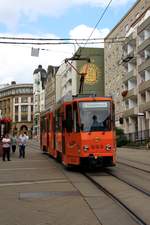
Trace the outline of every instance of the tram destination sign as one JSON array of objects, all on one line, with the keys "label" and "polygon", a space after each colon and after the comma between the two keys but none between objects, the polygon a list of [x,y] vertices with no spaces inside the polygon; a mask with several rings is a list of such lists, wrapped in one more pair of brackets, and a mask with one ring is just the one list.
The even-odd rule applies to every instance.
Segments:
[{"label": "tram destination sign", "polygon": [[83,108],[107,108],[108,106],[108,102],[85,102],[82,104]]}]

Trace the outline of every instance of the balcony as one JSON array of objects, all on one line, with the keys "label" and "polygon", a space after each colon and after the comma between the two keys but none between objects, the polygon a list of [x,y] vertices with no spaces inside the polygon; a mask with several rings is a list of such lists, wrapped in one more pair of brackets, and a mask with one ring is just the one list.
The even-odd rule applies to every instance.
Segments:
[{"label": "balcony", "polygon": [[144,41],[140,44],[138,48],[138,52],[140,52],[144,50],[148,47],[150,46],[150,37]]},{"label": "balcony", "polygon": [[146,90],[150,89],[150,80],[146,81],[143,81],[139,86],[139,92],[144,92]]},{"label": "balcony", "polygon": [[138,111],[137,107],[133,107],[133,108],[125,110],[123,113],[123,117],[125,118],[126,117],[133,117],[137,116]]},{"label": "balcony", "polygon": [[131,70],[133,71],[127,72],[126,72],[125,76],[124,74],[123,82],[125,82],[132,78],[136,78],[136,69]]},{"label": "balcony", "polygon": [[150,58],[146,59],[145,60],[142,64],[141,63],[138,67],[138,70],[140,73],[145,70],[149,67],[150,67]]},{"label": "balcony", "polygon": [[126,43],[134,43],[135,45],[136,41],[136,35],[137,37],[135,30],[133,30],[129,35],[128,37],[127,35]]},{"label": "balcony", "polygon": [[144,113],[142,112],[149,111],[150,109],[150,101],[146,102],[142,104],[139,105],[139,112]]},{"label": "balcony", "polygon": [[138,34],[140,33],[149,26],[150,22],[150,17],[148,17],[138,28],[137,30]]}]

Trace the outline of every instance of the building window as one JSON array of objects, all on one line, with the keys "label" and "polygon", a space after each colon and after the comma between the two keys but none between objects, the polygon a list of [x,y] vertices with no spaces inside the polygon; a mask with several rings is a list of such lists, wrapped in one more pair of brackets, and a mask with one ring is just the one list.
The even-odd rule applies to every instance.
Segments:
[{"label": "building window", "polygon": [[18,114],[18,106],[15,106],[15,114]]},{"label": "building window", "polygon": [[28,115],[27,114],[23,114],[22,112],[21,117],[21,121],[27,121],[28,119]]},{"label": "building window", "polygon": [[28,97],[21,97],[21,102],[23,103],[27,103],[28,101]]},{"label": "building window", "polygon": [[136,16],[136,20],[140,15],[140,13],[137,13]]},{"label": "building window", "polygon": [[129,27],[128,23],[125,27],[125,31],[126,33],[129,29]]},{"label": "building window", "polygon": [[15,97],[15,103],[18,103],[18,97]]},{"label": "building window", "polygon": [[18,114],[15,114],[15,122],[18,122]]},{"label": "building window", "polygon": [[17,88],[19,89],[16,89],[16,94],[21,94],[22,93],[22,89],[21,88]]},{"label": "building window", "polygon": [[27,105],[23,105],[22,107],[21,105],[21,112],[28,112],[28,106]]},{"label": "building window", "polygon": [[18,122],[18,106],[15,106],[15,121]]},{"label": "building window", "polygon": [[111,43],[110,44],[109,42],[108,47],[110,50],[112,46],[111,47]]}]

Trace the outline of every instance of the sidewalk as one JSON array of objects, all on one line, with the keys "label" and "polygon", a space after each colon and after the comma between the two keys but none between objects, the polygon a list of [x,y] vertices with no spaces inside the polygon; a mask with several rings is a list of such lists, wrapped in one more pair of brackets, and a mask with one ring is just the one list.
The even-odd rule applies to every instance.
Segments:
[{"label": "sidewalk", "polygon": [[98,220],[85,199],[78,189],[74,185],[73,181],[84,183],[86,182],[83,177],[75,173],[73,178],[65,172],[64,167],[46,155],[41,154],[38,143],[34,141],[29,141],[26,151],[26,159],[18,159],[18,151],[11,157],[11,161],[0,161],[0,224],[3,225],[70,225],[97,225],[99,224]]}]

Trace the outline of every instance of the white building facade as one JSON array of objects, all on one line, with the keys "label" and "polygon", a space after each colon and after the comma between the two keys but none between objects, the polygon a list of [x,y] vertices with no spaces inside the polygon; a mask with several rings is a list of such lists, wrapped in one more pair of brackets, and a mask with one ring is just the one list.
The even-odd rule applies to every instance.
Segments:
[{"label": "white building facade", "polygon": [[[34,113],[33,132],[34,136],[40,137],[40,113],[44,111],[45,109],[45,83],[46,77],[45,79],[46,73],[47,72],[43,69],[44,72],[43,73],[37,69],[36,69],[33,74],[33,100],[34,104],[33,113]],[[44,74],[44,79],[43,79],[42,75],[43,76]]]}]

